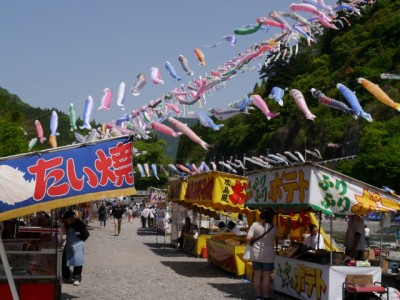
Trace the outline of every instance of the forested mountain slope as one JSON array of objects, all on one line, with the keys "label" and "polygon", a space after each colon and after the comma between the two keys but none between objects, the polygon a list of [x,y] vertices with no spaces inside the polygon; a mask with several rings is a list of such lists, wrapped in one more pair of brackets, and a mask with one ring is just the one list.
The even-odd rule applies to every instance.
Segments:
[{"label": "forested mountain slope", "polygon": [[[252,93],[263,97],[272,112],[280,112],[279,116],[268,121],[258,108],[247,115],[242,114],[224,121],[224,127],[219,131],[213,131],[198,124],[194,128],[195,132],[214,147],[207,152],[186,138],[181,138],[177,158],[178,163],[227,160],[232,156],[242,160],[243,155],[249,156],[288,151],[300,151],[304,153],[305,149],[318,149],[325,160],[350,155],[357,155],[356,160],[345,162],[337,166],[339,170],[359,179],[377,186],[387,185],[399,189],[400,174],[400,113],[392,108],[378,101],[356,80],[361,76],[377,84],[396,102],[400,102],[400,81],[380,79],[380,73],[400,73],[400,47],[399,43],[400,29],[400,1],[390,1],[380,0],[371,6],[367,6],[360,17],[353,16],[348,19],[351,24],[337,30],[325,30],[325,35],[317,37],[318,42],[310,46],[302,43],[299,53],[287,63],[278,61],[267,69],[261,71],[262,85],[256,84]],[[321,105],[310,93],[310,88],[316,88],[332,98],[348,104],[336,87],[337,83],[341,83],[354,90],[363,109],[373,117],[372,124],[360,116],[356,121],[351,115]],[[307,120],[289,94],[289,89],[298,89],[304,94],[308,107],[317,118],[313,121]],[[283,108],[267,97],[274,86],[288,89],[285,94]],[[342,145],[338,148],[327,147],[331,143]]]}]

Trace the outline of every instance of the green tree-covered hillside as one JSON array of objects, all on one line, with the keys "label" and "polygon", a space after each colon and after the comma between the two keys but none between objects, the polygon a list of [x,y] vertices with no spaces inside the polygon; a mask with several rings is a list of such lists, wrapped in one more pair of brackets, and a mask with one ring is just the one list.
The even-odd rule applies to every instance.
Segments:
[{"label": "green tree-covered hillside", "polygon": [[[362,17],[352,16],[347,18],[351,26],[346,25],[338,30],[325,30],[323,36],[317,36],[317,43],[309,46],[301,42],[299,53],[291,58],[289,62],[278,61],[272,66],[261,71],[262,85],[255,84],[254,90],[250,94],[259,94],[267,103],[272,112],[280,112],[279,116],[268,121],[259,109],[254,110],[248,115],[242,114],[222,122],[225,126],[219,131],[213,131],[198,124],[193,128],[202,139],[214,146],[207,152],[185,138],[181,139],[177,157],[178,162],[218,161],[232,157],[255,156],[286,151],[301,151],[303,154],[305,149],[318,149],[325,160],[344,156],[357,155],[355,160],[334,166],[349,175],[377,186],[387,185],[399,190],[400,172],[397,167],[400,159],[400,133],[397,127],[400,121],[400,113],[392,108],[378,101],[356,80],[363,77],[377,84],[395,101],[400,102],[400,81],[380,79],[380,73],[400,73],[400,47],[399,43],[400,29],[400,1],[379,0],[372,6],[366,6],[362,11]],[[360,117],[356,120],[349,115],[320,104],[310,93],[310,88],[316,88],[332,98],[348,104],[335,86],[340,82],[355,91],[363,109],[373,117],[372,124]],[[288,93],[292,89],[298,89],[303,93],[309,108],[317,118],[313,121],[307,120]],[[283,108],[267,97],[274,86],[289,89],[285,92]],[[341,145],[338,149],[328,147],[329,143]],[[250,171],[253,166],[249,165]]]}]

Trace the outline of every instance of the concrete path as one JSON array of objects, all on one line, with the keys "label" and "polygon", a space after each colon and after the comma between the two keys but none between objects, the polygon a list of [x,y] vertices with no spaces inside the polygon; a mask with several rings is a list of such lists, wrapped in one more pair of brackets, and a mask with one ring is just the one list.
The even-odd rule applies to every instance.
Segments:
[{"label": "concrete path", "polygon": [[[116,299],[120,300],[131,299],[256,299],[251,282],[236,277],[209,264],[206,259],[197,258],[187,255],[180,250],[170,247],[170,236],[165,237],[166,245],[164,245],[164,235],[156,234],[154,230],[140,228],[140,219],[136,218],[129,224],[125,218],[122,223],[121,236],[114,236],[114,226],[111,220],[107,221],[106,229],[100,229],[97,221],[89,223],[91,236],[86,243],[85,254],[86,262],[83,269],[82,281],[79,287],[64,283],[62,287],[62,300],[77,299],[87,300]],[[273,294],[274,299],[287,299],[291,297],[278,294]]]}]

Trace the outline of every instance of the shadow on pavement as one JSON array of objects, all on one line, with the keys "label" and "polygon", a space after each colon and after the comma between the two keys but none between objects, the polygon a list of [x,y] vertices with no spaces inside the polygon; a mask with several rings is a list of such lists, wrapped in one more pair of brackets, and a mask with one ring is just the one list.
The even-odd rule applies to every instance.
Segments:
[{"label": "shadow on pavement", "polygon": [[61,293],[61,300],[66,300],[75,299],[79,298],[79,297],[71,295],[67,293]]},{"label": "shadow on pavement", "polygon": [[144,243],[144,245],[148,246],[152,252],[153,251],[156,255],[163,257],[195,257],[184,252],[180,249],[178,249],[174,247],[169,244],[164,244],[162,240],[158,243]]},{"label": "shadow on pavement", "polygon": [[231,299],[253,299],[256,297],[255,296],[252,285],[250,281],[248,281],[241,283],[229,284],[209,283],[210,286],[221,291],[222,291],[227,294],[226,298]]},{"label": "shadow on pavement", "polygon": [[[233,284],[229,284],[209,283],[209,285],[216,289],[224,292],[230,294],[227,298],[231,299],[254,299],[255,297],[253,287],[251,282],[246,279],[242,279],[243,283],[237,284],[238,283]],[[276,300],[284,300],[297,299],[290,296],[274,291],[274,284],[272,281],[270,284],[270,297]]]},{"label": "shadow on pavement", "polygon": [[161,237],[160,233],[158,233],[155,229],[145,228],[138,228],[137,231],[137,235],[142,236],[153,236],[160,235]]},{"label": "shadow on pavement", "polygon": [[226,273],[205,261],[206,260],[200,260],[198,261],[189,261],[185,262],[179,261],[161,261],[162,264],[170,268],[175,272],[181,276],[189,277],[194,278],[218,278],[222,277],[227,278],[225,277],[232,275]]}]

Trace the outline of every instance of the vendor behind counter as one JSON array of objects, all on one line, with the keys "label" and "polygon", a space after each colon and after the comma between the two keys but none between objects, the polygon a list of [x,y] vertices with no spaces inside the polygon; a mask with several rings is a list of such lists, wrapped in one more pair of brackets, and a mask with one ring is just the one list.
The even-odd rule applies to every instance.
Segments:
[{"label": "vendor behind counter", "polygon": [[324,238],[318,233],[318,229],[316,225],[315,224],[311,224],[313,225],[310,225],[310,233],[309,235],[305,237],[304,244],[307,248],[307,250],[325,250]]},{"label": "vendor behind counter", "polygon": [[195,234],[198,230],[198,226],[194,224],[191,223],[191,221],[190,217],[186,217],[185,220],[185,222],[181,230],[181,234],[178,240],[179,245],[178,248],[183,248],[183,244],[184,236],[185,233],[190,234]]}]

